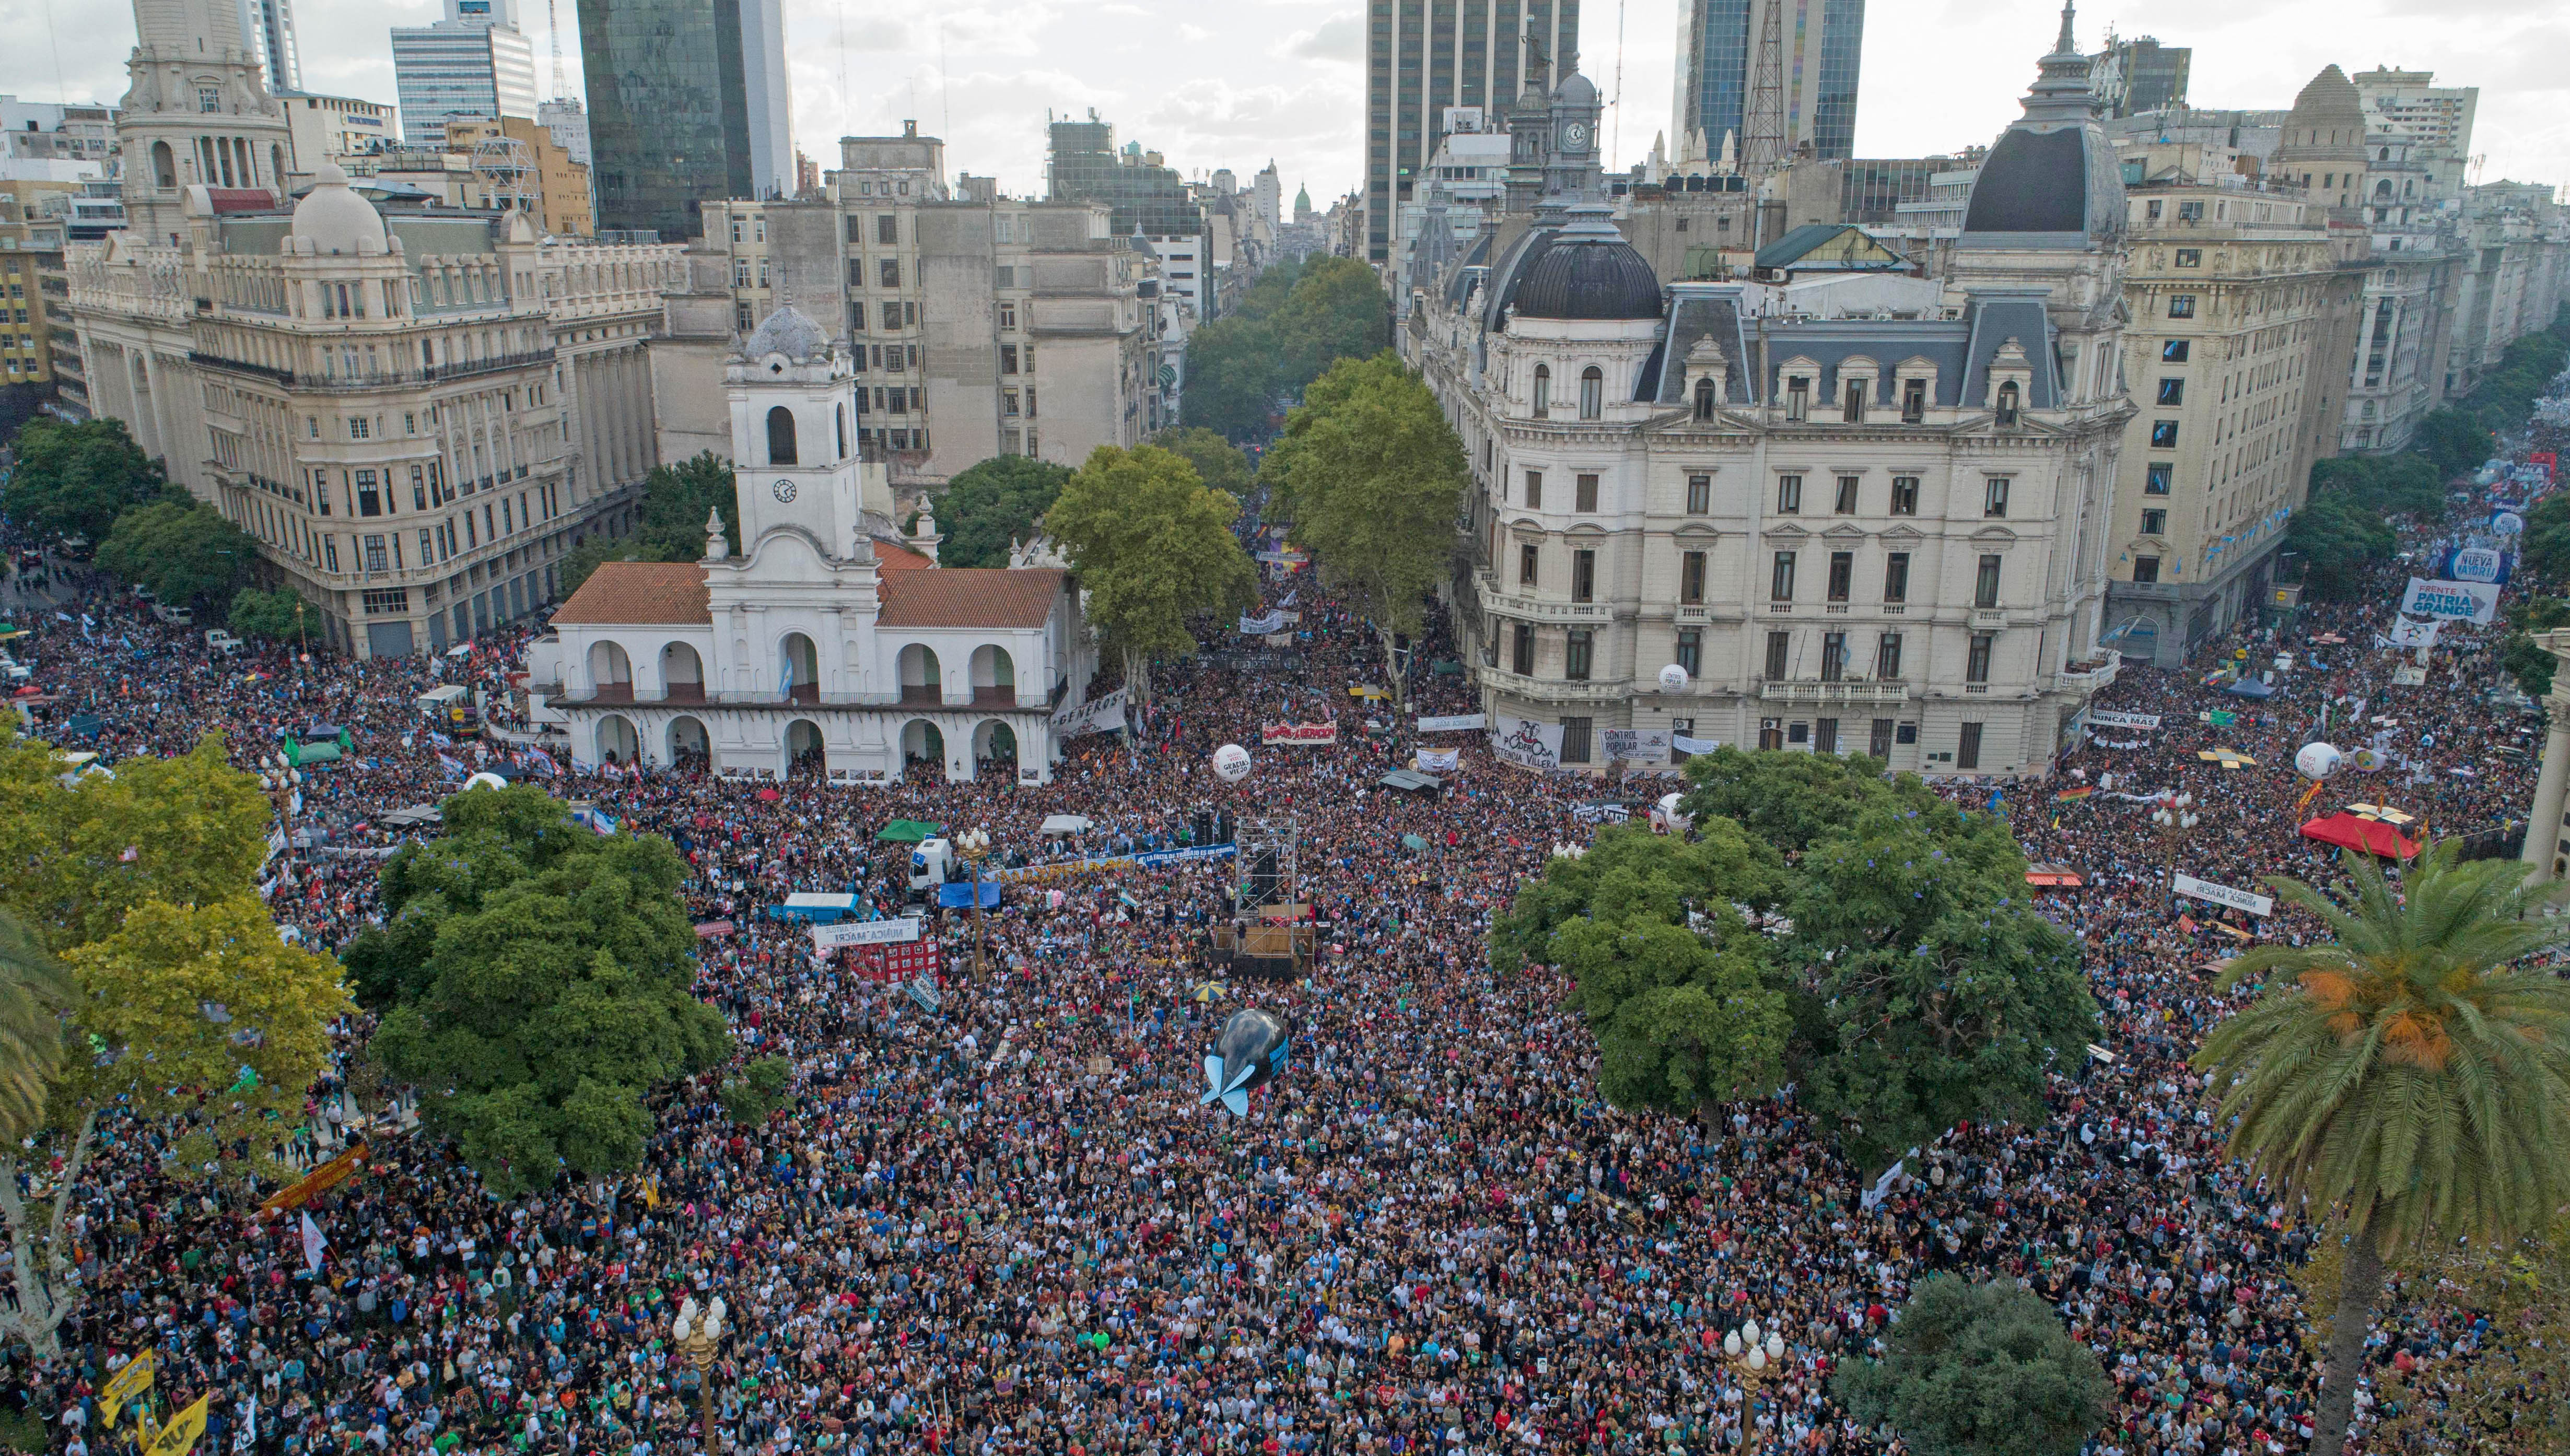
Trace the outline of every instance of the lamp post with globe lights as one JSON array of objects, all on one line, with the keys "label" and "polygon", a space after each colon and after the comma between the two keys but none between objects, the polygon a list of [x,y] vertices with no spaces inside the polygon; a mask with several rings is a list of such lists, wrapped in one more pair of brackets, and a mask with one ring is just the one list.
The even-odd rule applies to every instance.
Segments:
[{"label": "lamp post with globe lights", "polygon": [[719,1296],[713,1297],[708,1308],[700,1310],[694,1297],[687,1296],[671,1324],[672,1347],[694,1367],[698,1374],[702,1449],[710,1453],[715,1446],[712,1368],[721,1337],[725,1334],[726,1302]]},{"label": "lamp post with globe lights", "polygon": [[1731,1374],[1740,1384],[1744,1393],[1742,1456],[1752,1456],[1766,1441],[1757,1420],[1763,1387],[1781,1374],[1786,1345],[1781,1333],[1771,1330],[1763,1332],[1754,1317],[1725,1335],[1722,1348]]},{"label": "lamp post with globe lights", "polygon": [[290,843],[291,833],[290,817],[294,797],[302,781],[299,771],[278,754],[263,755],[259,762],[258,782],[270,798],[275,810],[281,835]]},{"label": "lamp post with globe lights", "polygon": [[983,934],[980,867],[991,851],[992,839],[986,830],[976,827],[955,838],[952,843],[967,867],[972,898],[971,923],[974,940],[974,981],[978,986],[987,980],[986,955]]},{"label": "lamp post with globe lights", "polygon": [[2180,834],[2195,828],[2200,822],[2200,816],[2190,810],[2195,801],[2191,793],[2182,791],[2168,798],[2149,816],[2150,822],[2161,828],[2165,854],[2173,859]]}]

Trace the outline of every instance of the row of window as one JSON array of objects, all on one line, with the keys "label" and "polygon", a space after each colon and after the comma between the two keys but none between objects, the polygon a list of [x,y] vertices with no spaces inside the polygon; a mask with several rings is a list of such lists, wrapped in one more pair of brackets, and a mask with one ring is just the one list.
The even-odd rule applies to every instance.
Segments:
[{"label": "row of window", "polygon": [[[1921,477],[1893,476],[1886,508],[1892,516],[1917,516],[1920,510]],[[1803,513],[1806,477],[1798,473],[1778,475],[1776,513],[1795,516]],[[1832,515],[1860,514],[1863,477],[1841,474],[1835,478]],[[2011,477],[1993,476],[1985,478],[1983,518],[2002,519],[2009,515]],[[1600,475],[1581,473],[1573,475],[1573,514],[1595,514],[1599,511]],[[1711,476],[1698,474],[1687,478],[1686,513],[1693,515],[1710,515]],[[1526,470],[1522,478],[1521,503],[1527,509],[1542,509],[1544,477],[1541,471]]]},{"label": "row of window", "polygon": [[[1795,633],[1771,630],[1766,636],[1762,677],[1771,682],[1793,681],[1801,665],[1795,655]],[[1572,628],[1565,630],[1563,681],[1590,681],[1594,664],[1594,629]],[[1842,630],[1823,633],[1817,680],[1832,683],[1847,681],[1852,659],[1851,633]],[[1873,681],[1896,682],[1903,680],[1905,634],[1896,631],[1879,633],[1873,661]],[[1996,632],[1973,632],[1966,643],[1965,684],[1987,686],[1995,647]],[[1510,669],[1520,677],[1532,677],[1536,669],[1536,631],[1531,623],[1512,623],[1510,643]],[[1680,628],[1675,635],[1674,662],[1694,677],[1702,674],[1703,628]]]}]

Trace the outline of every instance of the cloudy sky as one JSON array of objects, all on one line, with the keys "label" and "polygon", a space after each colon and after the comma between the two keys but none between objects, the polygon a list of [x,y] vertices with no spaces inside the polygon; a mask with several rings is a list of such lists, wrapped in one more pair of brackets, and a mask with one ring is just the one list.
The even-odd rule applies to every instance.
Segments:
[{"label": "cloudy sky", "polygon": [[[1271,157],[1323,206],[1360,179],[1361,6],[1346,0],[979,0],[925,11],[840,0],[785,0],[798,146],[830,166],[836,135],[889,133],[908,117],[948,140],[950,168],[997,176],[1011,192],[1041,189],[1045,111],[1075,115],[1089,108],[1190,175],[1228,166],[1244,181]],[[2486,158],[2481,180],[2570,181],[2570,7],[2502,0],[2124,0],[2080,13],[2079,40],[2090,49],[2108,24],[2195,48],[2190,96],[2199,106],[2284,107],[2321,66],[2404,65],[2482,89],[2474,148]],[[1919,0],[1877,7],[1869,22],[1859,112],[1860,156],[1925,156],[1986,140],[2005,124],[2058,22],[2046,0]],[[133,30],[128,0],[0,0],[0,32],[21,38],[0,61],[0,89],[30,100],[120,98]],[[1621,97],[1604,130],[1618,162],[1637,159],[1668,124],[1678,0],[1628,0],[1619,14],[1613,0],[1585,0],[1582,64],[1608,97]],[[442,0],[295,0],[306,89],[393,100],[387,27],[438,19]],[[568,89],[580,86],[576,0],[557,0]],[[519,0],[545,87],[548,20],[544,0]]]}]

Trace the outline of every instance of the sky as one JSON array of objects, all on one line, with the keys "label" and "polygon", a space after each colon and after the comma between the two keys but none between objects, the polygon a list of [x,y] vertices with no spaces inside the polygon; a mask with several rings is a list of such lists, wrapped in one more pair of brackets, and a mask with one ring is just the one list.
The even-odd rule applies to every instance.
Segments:
[{"label": "sky", "polygon": [[[973,0],[923,11],[837,0],[785,0],[797,147],[831,168],[837,136],[896,134],[905,118],[946,139],[949,169],[996,177],[1010,193],[1041,191],[1046,113],[1099,116],[1191,177],[1229,167],[1243,182],[1273,158],[1289,197],[1304,184],[1322,209],[1361,179],[1362,4],[1343,0]],[[2473,150],[2486,159],[2477,180],[2570,181],[2570,6],[2500,0],[2130,0],[2079,13],[2078,40],[2093,51],[2107,26],[2195,49],[2189,98],[2198,106],[2283,109],[2322,66],[2433,69],[2441,83],[2481,88]],[[1863,157],[1922,157],[1986,142],[2008,122],[2059,22],[2046,0],[1914,0],[1874,6],[1864,48],[1856,151]],[[117,101],[135,31],[126,0],[0,0],[0,32],[21,38],[0,61],[0,90],[27,100]],[[1614,165],[1638,160],[1669,125],[1677,0],[1585,0],[1581,64],[1612,104],[1602,128]],[[294,0],[306,90],[393,101],[388,28],[439,19],[442,0]],[[550,91],[546,0],[518,0],[537,54],[539,91]],[[578,94],[580,63],[575,0],[558,0],[566,89]]]}]

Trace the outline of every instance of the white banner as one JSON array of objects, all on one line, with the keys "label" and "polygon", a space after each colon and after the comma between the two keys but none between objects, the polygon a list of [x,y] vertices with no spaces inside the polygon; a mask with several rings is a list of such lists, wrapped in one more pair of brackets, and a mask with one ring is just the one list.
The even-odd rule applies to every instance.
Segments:
[{"label": "white banner", "polygon": [[1604,729],[1599,732],[1600,743],[1606,760],[1646,763],[1663,763],[1668,761],[1672,735],[1666,730]]},{"label": "white banner", "polygon": [[1486,712],[1460,715],[1436,716],[1422,716],[1417,719],[1417,732],[1426,733],[1485,729],[1490,725]]},{"label": "white banner", "polygon": [[1416,751],[1414,765],[1418,771],[1428,773],[1449,773],[1457,771],[1460,766],[1460,749],[1431,750],[1422,748]]},{"label": "white banner", "polygon": [[2093,727],[2106,727],[2156,729],[2161,725],[2161,716],[2154,714],[2127,713],[2104,710],[2091,710],[2087,716],[2087,723]]},{"label": "white banner", "polygon": [[1281,611],[1272,609],[1257,616],[1243,615],[1238,618],[1238,631],[1245,635],[1263,635],[1274,632],[1286,624],[1286,615]]},{"label": "white banner", "polygon": [[1621,803],[1603,802],[1576,804],[1572,806],[1572,814],[1575,822],[1586,824],[1621,824],[1629,821],[1630,807]]},{"label": "white banner", "polygon": [[2475,582],[2498,582],[2504,563],[2502,554],[2497,548],[2482,546],[2458,547],[2452,554],[2447,569],[2451,579]]},{"label": "white banner", "polygon": [[1120,688],[1088,703],[1071,705],[1059,710],[1052,716],[1051,723],[1057,741],[1067,741],[1092,732],[1125,730],[1127,689]]},{"label": "white banner", "polygon": [[2500,587],[2490,583],[2425,579],[2411,576],[2400,610],[2408,614],[2469,621],[2485,626],[2495,620]]},{"label": "white banner", "polygon": [[1692,737],[1679,734],[1672,734],[1671,746],[1674,751],[1692,755],[1714,753],[1721,745],[1719,740]]},{"label": "white banner", "polygon": [[2176,894],[2244,910],[2261,917],[2272,914],[2275,903],[2272,898],[2173,872],[2172,889]]},{"label": "white banner", "polygon": [[2432,646],[2441,627],[2441,620],[2414,622],[2405,617],[2396,617],[2387,634],[2390,645],[2401,648]]},{"label": "white banner", "polygon": [[1493,751],[1503,761],[1521,767],[1546,770],[1559,768],[1562,728],[1557,724],[1546,724],[1524,719],[1507,720],[1504,731],[1495,729],[1492,738]]},{"label": "white banner", "polygon": [[913,942],[920,936],[922,921],[917,916],[863,921],[847,921],[813,926],[811,932],[817,951],[823,952],[854,945]]},{"label": "white banner", "polygon": [[2427,669],[2414,665],[2404,665],[2394,669],[2392,686],[2424,686],[2427,680]]}]

